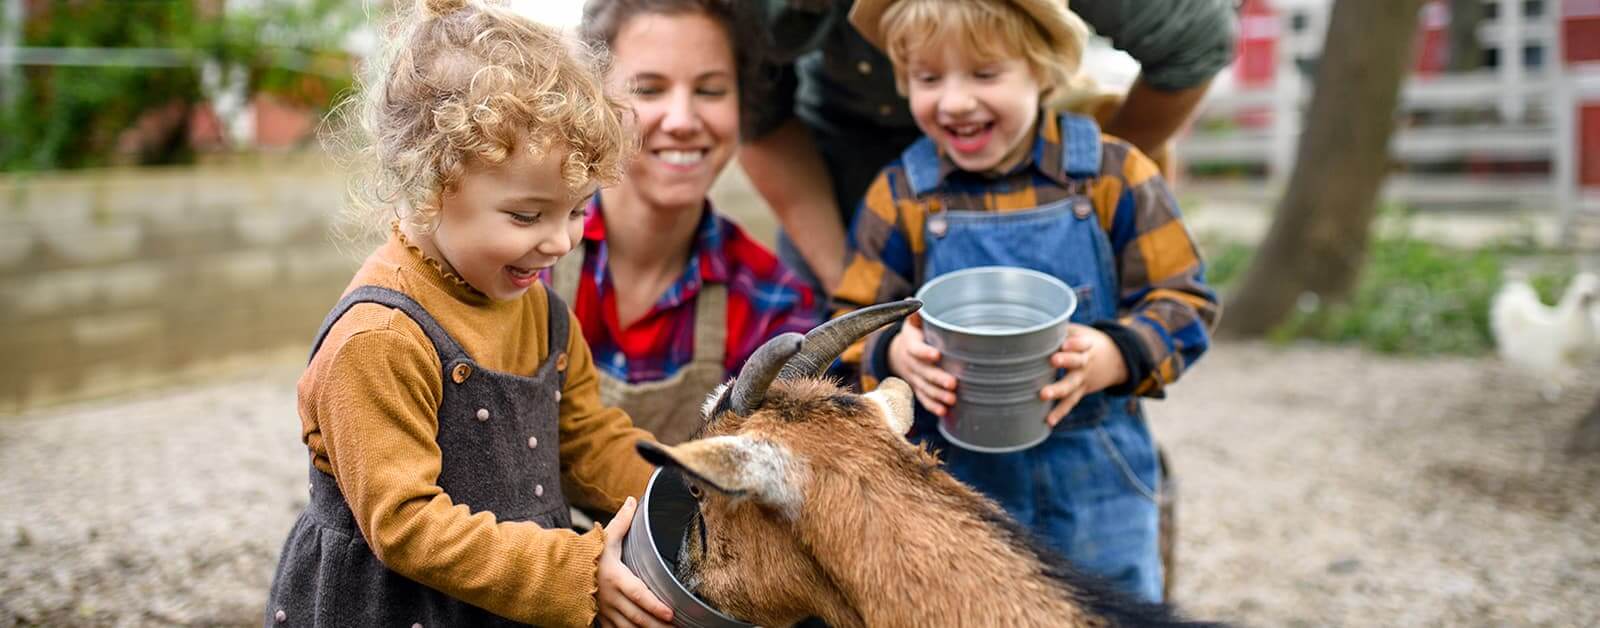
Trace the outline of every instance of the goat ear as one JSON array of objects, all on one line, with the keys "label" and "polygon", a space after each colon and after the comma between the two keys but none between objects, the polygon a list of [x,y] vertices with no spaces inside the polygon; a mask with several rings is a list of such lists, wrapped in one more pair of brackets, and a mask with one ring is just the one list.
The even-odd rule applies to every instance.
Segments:
[{"label": "goat ear", "polygon": [[677,446],[666,446],[648,441],[639,441],[636,446],[641,456],[657,466],[678,468],[717,491],[732,496],[750,497],[769,505],[787,510],[797,509],[799,492],[789,474],[794,462],[787,449],[773,442],[742,436],[718,436],[688,442]]},{"label": "goat ear", "polygon": [[914,416],[912,393],[907,383],[897,378],[890,377],[882,381],[874,391],[866,393],[863,397],[880,405],[886,425],[894,434],[902,436],[908,433],[912,425]]}]

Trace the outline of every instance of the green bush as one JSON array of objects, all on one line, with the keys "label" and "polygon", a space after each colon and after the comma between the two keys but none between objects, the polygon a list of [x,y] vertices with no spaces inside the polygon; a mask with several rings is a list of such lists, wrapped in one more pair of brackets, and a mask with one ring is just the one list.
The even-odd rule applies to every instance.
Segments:
[{"label": "green bush", "polygon": [[[1275,340],[1309,339],[1337,343],[1355,343],[1380,352],[1404,354],[1481,354],[1494,349],[1487,316],[1493,296],[1503,282],[1503,272],[1509,263],[1528,270],[1531,281],[1547,303],[1554,303],[1575,270],[1571,262],[1548,262],[1525,256],[1527,250],[1510,247],[1491,247],[1475,250],[1457,249],[1400,235],[1378,237],[1373,244],[1355,292],[1343,303],[1306,302],[1270,336]],[[1208,246],[1208,279],[1225,295],[1247,268],[1254,249],[1234,242]]]},{"label": "green bush", "polygon": [[[352,64],[341,47],[347,34],[363,19],[361,4],[342,0],[266,0],[222,14],[223,3],[204,3],[193,0],[48,0],[30,3],[20,29],[23,46],[49,50],[108,49],[95,55],[94,65],[24,65],[1,90],[11,90],[0,110],[0,171],[95,167],[126,159],[142,164],[182,163],[192,160],[185,123],[190,110],[204,101],[200,67],[211,62],[227,71],[244,71],[250,92],[270,92],[297,104],[325,107],[335,93],[349,85]],[[135,155],[118,157],[118,138],[135,124],[144,124],[150,141]],[[117,60],[120,48],[161,52],[172,66],[156,67]]]}]

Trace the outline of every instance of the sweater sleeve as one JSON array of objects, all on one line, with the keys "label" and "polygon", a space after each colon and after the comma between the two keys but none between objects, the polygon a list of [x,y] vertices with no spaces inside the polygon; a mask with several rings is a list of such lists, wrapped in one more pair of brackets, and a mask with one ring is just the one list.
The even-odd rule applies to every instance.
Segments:
[{"label": "sweater sleeve", "polygon": [[1226,0],[1170,0],[1159,2],[1144,0],[1072,0],[1069,7],[1079,15],[1099,34],[1109,38],[1115,47],[1126,52],[1142,65],[1142,78],[1152,87],[1165,90],[1180,90],[1202,84],[1230,63],[1234,55],[1237,19],[1232,1]]},{"label": "sweater sleeve", "polygon": [[546,529],[530,522],[499,522],[491,512],[472,513],[466,505],[454,503],[438,482],[443,457],[437,441],[437,411],[443,396],[439,360],[419,326],[396,311],[385,325],[344,335],[337,346],[325,346],[311,368],[320,370],[311,393],[330,467],[364,538],[385,567],[444,593],[507,618],[538,625],[589,626],[596,613],[596,564],[604,545],[602,529],[581,535],[566,529]]},{"label": "sweater sleeve", "polygon": [[1116,320],[1096,322],[1116,342],[1130,368],[1128,385],[1114,390],[1157,398],[1207,351],[1211,333],[1223,309],[1215,291],[1204,280],[1204,265],[1198,246],[1184,224],[1176,200],[1153,162],[1128,143],[1104,135],[1102,174],[1093,191],[1096,207],[1110,214],[1103,217],[1116,259],[1119,282],[1118,313]]},{"label": "sweater sleeve", "polygon": [[566,378],[560,404],[560,454],[568,498],[581,505],[613,512],[619,509],[627,496],[641,497],[654,467],[637,454],[636,443],[641,440],[654,440],[648,431],[634,427],[629,417],[619,408],[605,406],[600,398],[598,372],[578,321],[571,311],[567,350],[568,361]]}]

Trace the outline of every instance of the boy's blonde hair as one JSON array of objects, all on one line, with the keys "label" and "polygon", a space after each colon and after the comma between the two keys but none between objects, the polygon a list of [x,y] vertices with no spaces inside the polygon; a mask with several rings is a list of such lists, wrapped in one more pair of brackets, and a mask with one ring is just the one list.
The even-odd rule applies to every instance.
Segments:
[{"label": "boy's blonde hair", "polygon": [[380,228],[405,208],[414,224],[426,230],[435,226],[443,189],[457,182],[470,163],[499,164],[515,150],[526,150],[539,157],[551,150],[566,151],[561,162],[562,179],[574,191],[591,182],[606,184],[619,180],[633,139],[625,124],[625,105],[605,92],[603,56],[553,27],[544,26],[489,0],[421,0],[409,11],[401,9],[385,30],[384,47],[366,80],[334,110],[324,137],[334,150],[357,160],[360,173],[352,185],[352,216],[365,228]]},{"label": "boy's blonde hair", "polygon": [[903,96],[907,93],[907,69],[913,54],[929,45],[957,45],[966,53],[984,61],[1021,56],[1026,61],[1042,86],[1041,101],[1056,102],[1093,89],[1093,84],[1080,70],[1085,45],[1089,36],[1088,27],[1074,14],[1065,11],[1070,41],[1056,41],[1042,29],[1038,22],[1014,3],[1001,0],[897,0],[882,13],[880,26],[887,53],[893,63],[897,87]]}]

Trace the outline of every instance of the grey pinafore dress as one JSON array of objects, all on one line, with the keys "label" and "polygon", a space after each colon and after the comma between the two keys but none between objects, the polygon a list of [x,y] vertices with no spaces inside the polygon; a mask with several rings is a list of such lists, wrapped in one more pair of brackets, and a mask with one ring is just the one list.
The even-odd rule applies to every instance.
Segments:
[{"label": "grey pinafore dress", "polygon": [[[356,303],[376,303],[401,310],[424,330],[440,358],[444,394],[438,411],[438,441],[443,459],[438,484],[456,504],[466,504],[472,512],[492,511],[498,521],[531,521],[548,528],[569,527],[568,505],[561,491],[558,437],[558,406],[565,374],[568,316],[565,304],[553,294],[549,294],[549,356],[530,376],[483,369],[418,303],[398,291],[364,285],[345,296],[324,321],[312,348],[313,357],[333,324]],[[399,626],[488,626],[517,624],[422,585],[385,567],[365,542],[333,477],[312,466],[310,470],[310,501],[294,525],[283,548],[265,612],[265,626]]]},{"label": "grey pinafore dress", "polygon": [[[629,415],[634,425],[649,431],[663,444],[676,445],[693,437],[704,423],[700,411],[707,394],[726,381],[726,321],[727,285],[707,282],[695,298],[694,351],[691,360],[670,377],[656,381],[633,383],[612,377],[600,368],[600,391],[603,404],[620,408]],[[552,270],[551,283],[555,293],[574,303],[585,255],[581,249],[562,258]]]}]

